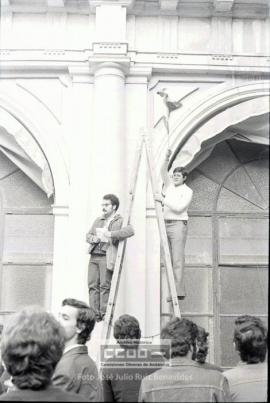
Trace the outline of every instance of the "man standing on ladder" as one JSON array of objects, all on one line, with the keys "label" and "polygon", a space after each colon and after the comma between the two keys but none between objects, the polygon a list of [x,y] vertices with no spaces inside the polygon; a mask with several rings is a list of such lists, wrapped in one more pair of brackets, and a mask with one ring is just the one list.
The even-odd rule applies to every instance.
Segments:
[{"label": "man standing on ladder", "polygon": [[176,167],[173,171],[172,179],[168,172],[169,159],[172,151],[168,149],[165,160],[162,166],[161,173],[164,185],[163,193],[155,195],[155,200],[161,202],[163,206],[163,211],[166,229],[174,274],[178,299],[182,300],[186,297],[184,282],[183,278],[184,270],[185,254],[184,254],[187,235],[187,229],[188,215],[187,211],[192,199],[193,191],[185,183],[187,176],[187,174],[183,167]]},{"label": "man standing on ladder", "polygon": [[130,224],[122,228],[123,219],[121,215],[117,213],[119,205],[119,198],[113,194],[108,194],[103,197],[102,208],[103,215],[95,220],[90,230],[86,235],[86,241],[90,244],[89,253],[91,255],[88,268],[89,306],[95,311],[96,321],[100,321],[104,319],[110,290],[111,281],[117,254],[118,242],[125,239],[135,234],[133,228]]}]

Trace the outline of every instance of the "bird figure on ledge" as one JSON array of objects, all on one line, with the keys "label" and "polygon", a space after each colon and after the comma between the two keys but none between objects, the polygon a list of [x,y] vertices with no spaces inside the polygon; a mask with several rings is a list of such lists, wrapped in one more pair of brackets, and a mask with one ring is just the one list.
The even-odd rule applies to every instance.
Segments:
[{"label": "bird figure on ledge", "polygon": [[165,105],[166,109],[166,117],[165,115],[161,117],[155,125],[156,127],[160,120],[163,120],[168,136],[169,136],[169,121],[170,113],[178,109],[183,105],[181,101],[185,98],[190,95],[194,92],[198,90],[198,88],[193,89],[193,90],[178,100],[177,101],[173,101],[170,99],[166,88],[161,89],[163,90],[157,92],[157,94],[161,96]]},{"label": "bird figure on ledge", "polygon": [[163,101],[168,111],[168,119],[171,112],[181,107],[182,106],[182,102],[181,101],[192,93],[199,89],[197,88],[193,89],[193,90],[177,101],[173,101],[169,99],[169,96],[167,92],[166,93],[166,88],[161,89],[163,90],[157,92],[157,94],[161,96],[163,99]]}]

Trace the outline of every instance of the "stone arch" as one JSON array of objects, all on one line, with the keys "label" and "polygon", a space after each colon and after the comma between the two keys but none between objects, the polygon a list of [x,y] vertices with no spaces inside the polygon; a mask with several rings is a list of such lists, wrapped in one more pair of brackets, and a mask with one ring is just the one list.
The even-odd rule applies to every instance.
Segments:
[{"label": "stone arch", "polygon": [[[170,169],[177,157],[177,163],[181,165],[186,166],[191,163],[195,155],[194,150],[200,152],[202,142],[211,139],[211,137],[218,136],[228,127],[232,124],[242,121],[252,116],[257,116],[265,113],[269,113],[269,81],[260,81],[256,82],[243,83],[236,86],[227,83],[219,85],[195,96],[191,107],[179,109],[178,119],[171,131],[170,138],[171,148],[173,152],[169,167]],[[158,167],[162,163],[167,145],[167,134],[164,135],[157,150],[157,157]],[[223,123],[221,124],[218,132],[214,133],[215,127],[214,123],[219,120]],[[179,153],[186,153],[187,156],[178,162]],[[200,139],[197,134],[202,132],[205,128],[207,132]],[[217,142],[224,140],[224,137],[217,138]],[[234,110],[235,117],[239,113],[238,119],[232,116]],[[194,154],[187,157],[188,153]],[[222,120],[224,116],[226,120]]]},{"label": "stone arch", "polygon": [[55,205],[68,206],[68,198],[69,178],[67,166],[67,158],[65,154],[65,145],[60,143],[58,136],[56,135],[59,131],[59,125],[56,121],[54,116],[40,103],[33,97],[26,93],[20,88],[13,83],[1,83],[0,100],[0,107],[13,117],[18,123],[24,127],[33,138],[40,148],[48,163],[53,179],[55,191],[54,200]]}]

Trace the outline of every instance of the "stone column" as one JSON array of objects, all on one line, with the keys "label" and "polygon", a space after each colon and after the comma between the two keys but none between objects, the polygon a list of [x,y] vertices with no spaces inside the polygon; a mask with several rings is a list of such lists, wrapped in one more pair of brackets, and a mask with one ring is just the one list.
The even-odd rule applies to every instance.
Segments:
[{"label": "stone column", "polygon": [[107,193],[115,193],[120,199],[122,207],[124,201],[126,180],[125,177],[125,150],[126,146],[125,129],[125,76],[123,67],[121,64],[113,62],[105,62],[97,65],[94,74],[94,109],[93,113],[94,119],[94,131],[91,137],[91,173],[92,205],[97,205],[97,210],[94,214],[99,214],[101,200],[103,195]]},{"label": "stone column", "polygon": [[72,293],[73,288],[69,280],[68,271],[69,268],[68,263],[68,254],[66,250],[66,246],[68,241],[68,232],[69,214],[69,210],[68,206],[55,205],[53,206],[54,224],[54,251],[53,266],[52,275],[51,298],[51,310],[55,315],[59,310],[59,308],[63,299],[69,297]]}]

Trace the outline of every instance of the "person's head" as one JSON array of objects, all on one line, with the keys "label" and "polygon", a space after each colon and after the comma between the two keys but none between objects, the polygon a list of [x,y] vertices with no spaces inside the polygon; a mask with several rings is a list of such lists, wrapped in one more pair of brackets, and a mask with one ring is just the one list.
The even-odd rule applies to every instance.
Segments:
[{"label": "person's head", "polygon": [[170,340],[171,346],[170,357],[168,357],[166,352],[166,358],[182,357],[187,356],[190,352],[190,357],[192,357],[192,354],[195,348],[195,341],[197,334],[197,325],[188,319],[184,319],[174,318],[168,322],[166,326],[162,328],[161,335],[161,340]]},{"label": "person's head", "polygon": [[267,331],[266,327],[260,318],[253,316],[247,315],[243,315],[238,317],[235,321],[234,338],[235,348],[239,353],[242,361],[251,364],[263,362],[265,360],[267,349]]},{"label": "person's head", "polygon": [[208,339],[209,333],[203,328],[199,326],[197,326],[197,334],[195,342],[196,344],[196,349],[195,349],[193,354],[192,359],[195,360],[200,363],[205,363],[207,357],[208,351]]},{"label": "person's head", "polygon": [[174,185],[177,186],[181,185],[185,182],[187,178],[187,174],[186,170],[182,167],[177,167],[173,170],[173,174],[172,177]]},{"label": "person's head", "polygon": [[134,317],[130,315],[124,314],[126,315],[121,315],[118,319],[114,324],[114,336],[115,338],[122,348],[135,347],[139,345],[141,334],[140,326],[138,320]]},{"label": "person's head", "polygon": [[102,210],[105,217],[108,217],[115,213],[118,210],[120,202],[119,201],[118,197],[113,194],[107,194],[103,196],[102,206]]},{"label": "person's head", "polygon": [[20,389],[28,389],[37,390],[46,388],[49,384],[55,368],[62,355],[64,347],[64,331],[56,319],[50,314],[46,312],[40,307],[28,307],[12,315],[9,319],[3,330],[1,346],[2,358],[5,364],[7,371],[11,375],[13,384]]},{"label": "person's head", "polygon": [[65,333],[65,338],[66,344],[72,345],[73,344],[84,344],[90,339],[91,333],[95,325],[95,314],[93,310],[84,302],[72,298],[68,298],[63,300],[61,308],[59,314],[59,321],[64,329]]}]

